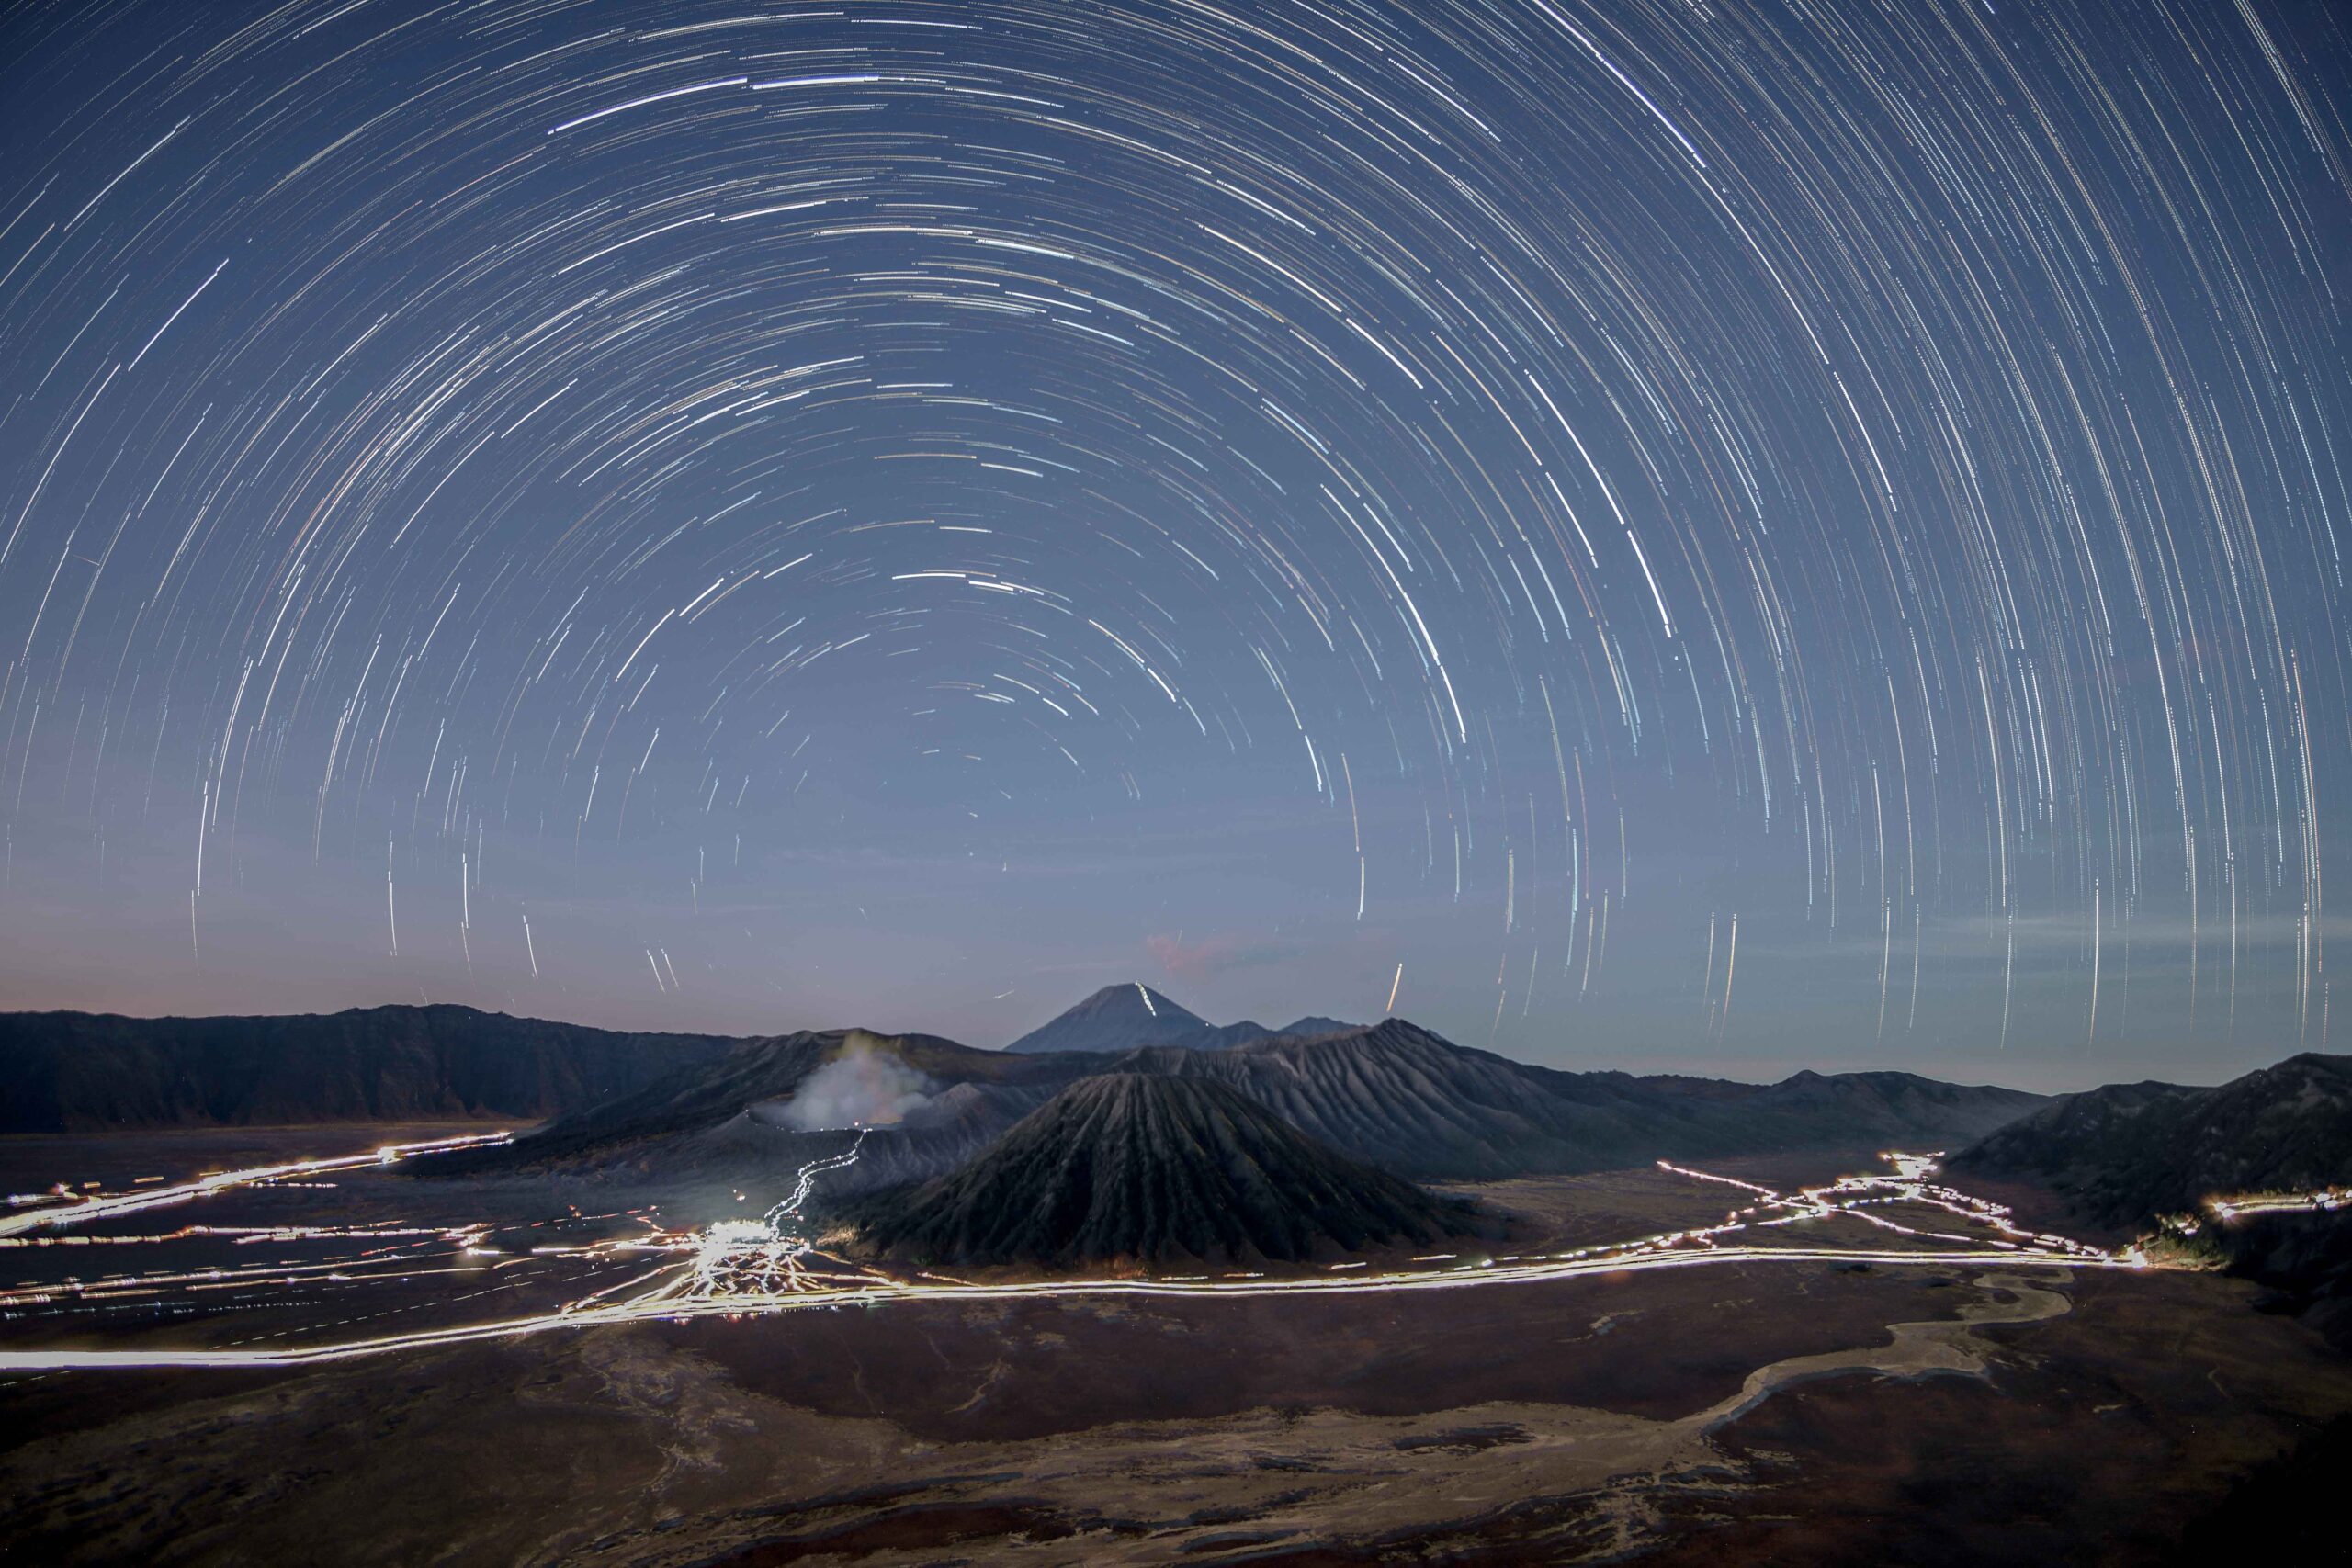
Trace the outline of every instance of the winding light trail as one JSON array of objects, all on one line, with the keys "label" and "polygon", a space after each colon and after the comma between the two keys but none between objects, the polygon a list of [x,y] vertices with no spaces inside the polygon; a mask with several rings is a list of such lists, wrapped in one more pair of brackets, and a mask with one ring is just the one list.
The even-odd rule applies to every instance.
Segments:
[{"label": "winding light trail", "polygon": [[401,1145],[388,1145],[366,1153],[317,1160],[291,1162],[209,1174],[186,1183],[80,1200],[52,1207],[31,1209],[0,1216],[0,1236],[11,1236],[44,1228],[61,1227],[159,1207],[174,1205],[245,1187],[388,1163],[421,1155],[508,1141],[512,1134],[502,1132]]},{"label": "winding light trail", "polygon": [[895,1282],[822,1292],[695,1298],[659,1292],[648,1298],[526,1317],[322,1346],[275,1348],[0,1351],[0,1372],[38,1371],[291,1367],[350,1359],[367,1356],[640,1321],[761,1314],[810,1308],[916,1301],[994,1302],[1018,1298],[1120,1297],[1252,1297],[1281,1294],[1356,1294],[1541,1282],[1575,1277],[1732,1263],[1799,1262],[1957,1268],[1982,1264],[2137,1269],[2151,1267],[2143,1258],[2126,1255],[2053,1255],[1977,1247],[1932,1251],[1751,1247],[1628,1255],[1385,1276],[1228,1282],[1091,1280],[994,1284],[939,1284]]},{"label": "winding light trail", "polygon": [[2207,1205],[2216,1217],[2225,1221],[2242,1216],[2283,1213],[2331,1212],[2352,1201],[2352,1190],[2339,1187],[2307,1192],[2252,1195],[2225,1199],[2210,1199]]},{"label": "winding light trail", "polygon": [[[2352,1188],[2337,1186],[2306,1191],[2250,1193],[2225,1197],[2216,1196],[2206,1198],[2203,1207],[2218,1222],[2225,1224],[2244,1218],[2273,1214],[2331,1213],[2352,1202]],[[2170,1223],[2169,1228],[2181,1236],[2196,1235],[2202,1224],[2193,1217],[2183,1216]]]},{"label": "winding light trail", "polygon": [[[1541,1256],[1458,1261],[1450,1254],[1415,1259],[1432,1266],[1384,1274],[1351,1273],[1360,1264],[1339,1264],[1324,1278],[1088,1279],[983,1283],[897,1278],[850,1265],[820,1270],[809,1259],[838,1264],[799,1234],[800,1214],[820,1176],[855,1162],[856,1147],[803,1168],[792,1195],[761,1220],[727,1220],[698,1230],[594,1245],[586,1252],[666,1252],[675,1258],[549,1312],[315,1345],[204,1348],[0,1349],[0,1373],[173,1368],[285,1368],[625,1323],[759,1315],[816,1307],[1091,1297],[1224,1298],[1454,1290],[1724,1264],[1806,1263],[1958,1269],[1976,1265],[2143,1269],[2154,1265],[2136,1247],[2117,1253],[2014,1224],[2006,1208],[1933,1183],[1934,1156],[1887,1154],[1892,1174],[1849,1176],[1789,1195],[1753,1182],[1658,1162],[1668,1173],[1736,1188],[1753,1199],[1717,1224]],[[368,1154],[214,1174],[193,1183],[9,1217],[10,1229],[61,1225],[330,1170],[352,1168],[505,1137],[505,1134],[382,1148]],[[1854,1217],[1905,1237],[1938,1236],[1875,1212],[1895,1204],[1925,1205],[1995,1233],[1993,1240],[1949,1246],[1829,1247],[1770,1246],[1723,1238],[1838,1217]]]}]

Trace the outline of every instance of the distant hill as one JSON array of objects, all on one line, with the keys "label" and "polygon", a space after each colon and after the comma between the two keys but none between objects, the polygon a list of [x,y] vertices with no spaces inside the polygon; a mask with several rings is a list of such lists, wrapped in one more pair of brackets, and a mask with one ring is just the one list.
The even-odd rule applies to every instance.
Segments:
[{"label": "distant hill", "polygon": [[1800,1074],[1769,1087],[1693,1077],[1559,1072],[1459,1045],[1400,1019],[1316,1037],[1280,1036],[1214,1053],[1144,1051],[1121,1059],[1120,1068],[1216,1079],[1239,1089],[1293,1124],[1347,1154],[1419,1179],[1478,1179],[1604,1169],[1650,1161],[1905,1141],[1938,1145],[1968,1140],[2046,1103],[2044,1097],[2006,1089],[1951,1085],[1903,1073]]},{"label": "distant hill", "polygon": [[1276,1033],[1253,1021],[1244,1020],[1230,1025],[1211,1026],[1165,1043],[1175,1047],[1191,1050],[1220,1050],[1272,1037]]},{"label": "distant hill", "polygon": [[1353,1251],[1392,1240],[1421,1244],[1468,1227],[1467,1216],[1393,1176],[1345,1158],[1306,1137],[1247,1097],[1213,1081],[1117,1072],[1080,1078],[1015,1125],[977,1159],[947,1177],[874,1201],[860,1216],[860,1238],[878,1251],[945,1265],[1023,1263],[1047,1267],[1118,1258],[1301,1259],[1329,1249]]},{"label": "distant hill", "polygon": [[1005,1046],[1006,1052],[1026,1055],[1074,1052],[1110,1054],[1162,1046],[1196,1050],[1221,1050],[1272,1038],[1322,1035],[1351,1031],[1361,1026],[1311,1014],[1282,1029],[1270,1029],[1250,1019],[1224,1026],[1213,1025],[1160,993],[1140,984],[1130,982],[1103,987],[1052,1020]]},{"label": "distant hill", "polygon": [[710,1036],[617,1032],[447,1006],[390,1006],[323,1015],[146,1019],[72,1012],[0,1014],[0,1133],[472,1117],[541,1118],[580,1111],[680,1066],[715,1061],[735,1043]]},{"label": "distant hill", "polygon": [[1307,1016],[1279,1029],[1270,1029],[1249,1019],[1226,1026],[1210,1026],[1205,1031],[1165,1043],[1191,1050],[1223,1050],[1272,1039],[1295,1038],[1315,1038],[1357,1031],[1363,1027],[1326,1017]]},{"label": "distant hill", "polygon": [[2029,1180],[2055,1191],[2086,1216],[2109,1224],[2135,1225],[2161,1214],[2193,1212],[2210,1196],[2264,1190],[2303,1190],[2352,1182],[2352,1057],[2305,1054],[2208,1089],[2149,1082],[2111,1086],[2072,1096],[1991,1134],[1947,1161],[1952,1170]]}]

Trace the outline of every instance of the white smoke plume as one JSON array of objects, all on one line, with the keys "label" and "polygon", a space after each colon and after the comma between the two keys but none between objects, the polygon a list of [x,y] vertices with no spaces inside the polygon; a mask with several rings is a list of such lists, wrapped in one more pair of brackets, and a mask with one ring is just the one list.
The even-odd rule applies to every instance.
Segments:
[{"label": "white smoke plume", "polygon": [[902,1062],[866,1047],[854,1046],[811,1073],[782,1109],[781,1117],[785,1124],[803,1132],[896,1124],[929,1100],[935,1088],[932,1080]]}]

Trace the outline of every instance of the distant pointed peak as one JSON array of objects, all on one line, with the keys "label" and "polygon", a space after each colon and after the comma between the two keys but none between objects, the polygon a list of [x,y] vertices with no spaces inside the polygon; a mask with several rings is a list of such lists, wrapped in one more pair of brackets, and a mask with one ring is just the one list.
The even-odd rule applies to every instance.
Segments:
[{"label": "distant pointed peak", "polygon": [[1151,1014],[1156,1015],[1164,1010],[1183,1013],[1187,1010],[1169,998],[1140,982],[1129,980],[1117,982],[1102,987],[1078,1004],[1080,1008],[1123,1005],[1138,1002]]},{"label": "distant pointed peak", "polygon": [[1212,1028],[1205,1021],[1168,997],[1137,981],[1125,981],[1102,987],[1045,1024],[1012,1043],[1006,1050],[1023,1054],[1065,1051],[1118,1051],[1146,1045],[1170,1043]]}]

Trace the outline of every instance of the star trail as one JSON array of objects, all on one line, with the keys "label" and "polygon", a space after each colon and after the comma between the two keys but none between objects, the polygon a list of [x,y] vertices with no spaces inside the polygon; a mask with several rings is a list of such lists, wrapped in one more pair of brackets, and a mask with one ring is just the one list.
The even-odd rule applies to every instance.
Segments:
[{"label": "star trail", "polygon": [[2352,251],[2352,29],[2318,0],[2120,5],[1654,0],[752,4],[358,0],[198,6],[23,5],[0,22],[0,349],[10,372],[0,407],[0,979],[17,1006],[252,1011],[429,998],[630,1027],[759,1032],[858,1021],[1000,1043],[1102,981],[1144,977],[1220,1016],[1404,1012],[1464,1041],[1556,1063],[1863,1062],[2071,1084],[2147,1064],[2197,1077],[2335,1043],[2325,875],[2351,829],[2346,266]]}]

